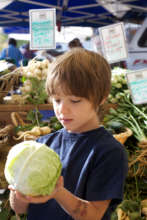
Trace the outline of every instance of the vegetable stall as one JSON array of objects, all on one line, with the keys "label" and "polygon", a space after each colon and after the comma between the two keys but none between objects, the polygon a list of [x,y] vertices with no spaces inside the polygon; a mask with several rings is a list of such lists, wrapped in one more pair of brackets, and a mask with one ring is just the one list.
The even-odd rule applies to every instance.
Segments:
[{"label": "vegetable stall", "polygon": [[[128,86],[126,78],[126,71],[122,69],[116,68],[111,72],[113,73],[111,94],[110,94],[106,105],[110,107],[105,112],[103,119],[103,123],[106,128],[123,143],[127,151],[128,155],[129,165],[129,169],[128,174],[125,185],[124,198],[123,202],[118,206],[113,215],[111,220],[147,220],[147,105],[145,104],[139,105],[135,105],[132,101],[131,95]],[[121,74],[114,74],[118,72]]]},{"label": "vegetable stall", "polygon": [[[101,108],[101,122],[106,129],[113,134],[115,138],[123,144],[127,151],[129,162],[129,170],[125,185],[124,199],[114,212],[112,216],[111,220],[147,220],[147,104],[137,105],[133,103],[126,79],[126,69],[114,68],[112,71],[112,85],[111,92],[106,102]],[[53,109],[45,90],[45,80],[47,75],[47,71],[50,67],[50,63],[47,59],[41,61],[34,58],[24,67],[22,66],[12,71],[12,72],[0,75],[0,149],[1,165],[0,169],[3,170],[7,155],[10,149],[15,144],[27,140],[34,140],[41,135],[56,131],[62,127],[55,116],[52,114],[44,119],[44,111],[49,111],[53,114]],[[8,200],[9,192],[7,189],[7,184],[2,171],[1,171],[0,180],[0,201],[0,219],[7,220],[14,220],[19,218],[10,208]],[[21,219],[25,219],[24,215]]]},{"label": "vegetable stall", "polygon": [[[19,216],[15,216],[15,213],[11,209],[8,201],[9,191],[7,188],[8,184],[4,176],[4,168],[7,156],[12,146],[20,142],[27,140],[34,140],[41,135],[47,134],[61,128],[60,124],[54,116],[53,111],[52,105],[48,99],[45,89],[45,81],[47,73],[50,63],[47,59],[41,61],[41,60],[34,59],[29,62],[27,66],[22,66],[12,71],[1,72],[0,77],[0,161],[1,159],[0,166],[0,207],[0,219],[6,220],[11,219],[19,219]],[[45,118],[40,112],[46,113]],[[22,217],[21,219],[25,219],[25,215],[24,218]]]}]

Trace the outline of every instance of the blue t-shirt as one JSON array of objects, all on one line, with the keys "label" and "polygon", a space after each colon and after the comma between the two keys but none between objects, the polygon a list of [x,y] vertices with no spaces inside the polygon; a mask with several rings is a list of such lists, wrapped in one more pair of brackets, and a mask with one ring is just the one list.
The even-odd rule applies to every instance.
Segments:
[{"label": "blue t-shirt", "polygon": [[23,57],[19,49],[16,47],[12,45],[9,45],[9,47],[2,50],[0,57],[0,61],[2,59],[10,58],[15,60],[15,63],[17,67],[21,65],[19,63],[23,58]]},{"label": "blue t-shirt", "polygon": [[[38,142],[45,143],[57,152],[60,157],[63,166],[62,170],[62,174],[64,178],[64,187],[75,195],[83,199],[91,201],[106,200],[112,199],[109,207],[101,220],[109,220],[112,212],[116,207],[122,200],[123,196],[123,190],[125,178],[127,174],[128,166],[127,155],[123,146],[113,138],[113,136],[102,127],[86,132],[78,134],[74,133],[68,133],[64,128],[58,131],[42,137],[38,139]],[[43,204],[30,204],[28,210],[28,220],[47,220],[51,219],[60,220],[72,220],[72,217],[67,214],[53,198],[47,202]]]}]

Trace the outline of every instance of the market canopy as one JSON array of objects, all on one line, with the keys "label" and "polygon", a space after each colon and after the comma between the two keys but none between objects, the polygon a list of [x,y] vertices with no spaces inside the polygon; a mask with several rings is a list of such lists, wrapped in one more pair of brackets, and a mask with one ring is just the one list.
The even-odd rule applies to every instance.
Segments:
[{"label": "market canopy", "polygon": [[56,21],[59,30],[61,26],[71,26],[94,27],[99,27],[115,23],[119,21],[130,21],[132,20],[138,22],[144,19],[147,15],[147,0],[120,0],[122,1],[116,0],[1,0],[0,7],[0,27],[9,27],[11,31],[15,27],[17,31],[27,32],[24,30],[28,30],[29,24],[29,10],[32,9],[56,8]]}]

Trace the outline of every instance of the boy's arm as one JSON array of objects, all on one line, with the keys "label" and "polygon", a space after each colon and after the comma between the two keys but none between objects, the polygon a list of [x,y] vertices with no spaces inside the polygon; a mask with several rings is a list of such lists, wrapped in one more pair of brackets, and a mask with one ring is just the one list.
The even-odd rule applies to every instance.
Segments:
[{"label": "boy's arm", "polygon": [[29,203],[25,202],[21,200],[17,199],[15,191],[10,190],[10,197],[9,195],[10,204],[11,208],[15,211],[15,213],[19,214],[23,214],[27,213],[27,211]]},{"label": "boy's arm", "polygon": [[17,193],[17,194],[21,201],[26,201],[26,204],[20,203],[15,203],[15,207],[14,205],[13,208],[15,211],[15,212],[20,214],[23,212],[27,211],[28,204],[31,203],[42,203],[46,202],[50,199],[54,198],[58,203],[73,219],[78,220],[101,220],[104,214],[108,207],[111,200],[99,201],[89,201],[83,200],[78,197],[77,197],[71,193],[63,187],[63,188],[57,191],[54,195],[46,196],[41,196],[33,197],[27,196],[27,197],[19,193]]},{"label": "boy's arm", "polygon": [[38,196],[34,197],[28,196],[23,195],[18,192],[17,193],[17,197],[21,199],[20,200],[24,201],[27,203],[42,203],[46,202],[50,199],[55,199],[58,203],[73,219],[78,220],[101,220],[104,214],[108,207],[111,200],[99,201],[88,201],[81,199],[70,192],[64,188],[63,183],[63,179],[64,178],[60,177],[57,183],[56,187],[54,191],[51,195],[47,196]]},{"label": "boy's arm", "polygon": [[111,200],[99,201],[89,201],[83,200],[77,197],[64,188],[61,189],[54,197],[56,200],[64,210],[76,220],[101,220],[104,214],[108,207]]}]

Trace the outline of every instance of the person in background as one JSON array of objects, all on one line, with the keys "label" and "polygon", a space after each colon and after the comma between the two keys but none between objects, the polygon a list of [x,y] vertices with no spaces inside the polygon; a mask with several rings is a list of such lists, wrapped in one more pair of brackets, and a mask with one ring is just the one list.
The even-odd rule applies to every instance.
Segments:
[{"label": "person in background", "polygon": [[24,58],[28,59],[29,60],[34,58],[35,56],[35,51],[31,50],[29,45],[31,44],[27,43],[28,44],[24,45],[24,53],[23,54]]},{"label": "person in background", "polygon": [[56,117],[61,123],[63,128],[53,133],[40,137],[37,141],[45,144],[52,148],[60,157],[62,164],[62,173],[52,194],[44,196],[31,197],[22,194],[10,186],[10,203],[13,210],[17,213],[27,213],[27,220],[46,220],[50,219],[61,220],[110,220],[111,215],[118,204],[122,201],[125,179],[127,175],[128,165],[127,154],[124,147],[102,126],[99,117],[99,108],[105,101],[109,94],[111,86],[111,70],[109,65],[105,59],[97,53],[80,48],[75,48],[65,53],[52,62],[48,75],[46,83],[46,89],[49,97],[51,98]]},{"label": "person in background", "polygon": [[33,59],[36,55],[35,54],[36,51],[35,50],[31,50],[30,48],[30,44],[28,43],[24,45],[23,44],[23,49],[21,49],[21,51],[23,55],[23,65],[26,66],[28,64],[29,60]]},{"label": "person in background", "polygon": [[23,56],[19,49],[17,47],[17,41],[13,38],[9,38],[8,43],[8,48],[4,48],[1,53],[0,56],[0,60],[4,59],[9,62],[10,62],[14,63],[18,68],[20,66],[20,62],[23,58]]},{"label": "person in background", "polygon": [[83,46],[79,39],[77,38],[75,38],[68,43],[68,47],[71,49],[77,47],[83,47]]}]

